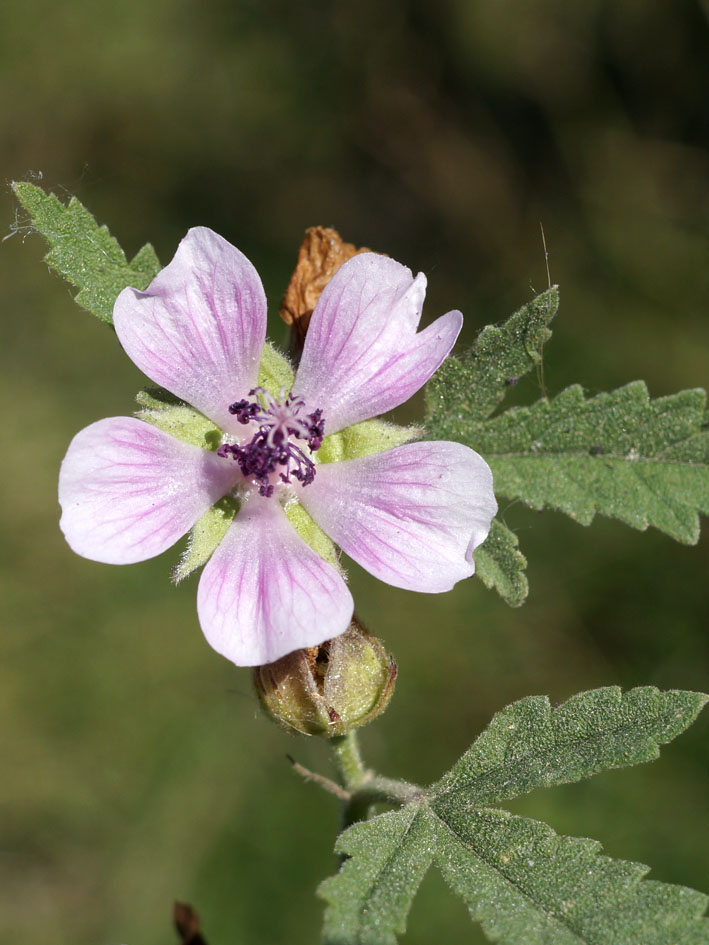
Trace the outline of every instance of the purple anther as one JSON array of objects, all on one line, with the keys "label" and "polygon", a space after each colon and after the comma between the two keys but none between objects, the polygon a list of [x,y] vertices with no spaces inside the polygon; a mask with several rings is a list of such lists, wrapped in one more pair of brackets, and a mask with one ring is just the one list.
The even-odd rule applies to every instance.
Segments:
[{"label": "purple anther", "polygon": [[229,406],[229,412],[237,417],[238,421],[244,424],[248,424],[257,414],[260,408],[259,404],[255,402],[250,402],[244,399],[234,403]]},{"label": "purple anther", "polygon": [[217,452],[222,459],[230,456],[238,463],[243,475],[259,484],[259,493],[266,498],[274,494],[274,485],[271,480],[278,466],[286,468],[277,477],[284,483],[291,483],[291,476],[305,486],[313,482],[315,475],[315,463],[293,439],[305,440],[310,453],[317,451],[322,445],[325,425],[321,408],[300,417],[305,404],[301,398],[281,391],[278,401],[262,388],[258,387],[250,391],[248,395],[259,398],[252,401],[243,399],[229,406],[229,410],[242,424],[255,423],[258,428],[251,440],[243,446],[228,444],[222,445]]}]

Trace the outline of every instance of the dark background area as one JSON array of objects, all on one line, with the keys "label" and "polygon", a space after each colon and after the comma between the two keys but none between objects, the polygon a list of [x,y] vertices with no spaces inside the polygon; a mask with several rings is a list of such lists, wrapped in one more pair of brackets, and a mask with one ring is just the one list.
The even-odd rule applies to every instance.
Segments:
[{"label": "dark background area", "polygon": [[[123,0],[120,4],[11,0],[0,7],[0,149],[3,179],[31,179],[65,197],[76,194],[132,254],[148,239],[166,263],[189,225],[210,225],[242,249],[262,273],[273,315],[271,336],[285,338],[276,314],[305,226],[334,224],[346,239],[387,253],[430,278],[425,319],[459,307],[466,316],[464,344],[485,324],[502,319],[548,284],[539,224],[544,222],[552,280],[561,284],[562,306],[545,358],[545,383],[552,393],[575,381],[592,393],[645,377],[654,397],[707,383],[709,267],[709,7],[697,0],[585,0],[484,0],[305,2]],[[0,941],[21,945],[170,945],[172,899],[190,900],[201,913],[209,943],[313,943],[322,913],[313,888],[335,868],[336,805],[292,774],[284,755],[327,771],[326,746],[286,735],[258,715],[247,670],[237,670],[208,649],[196,622],[195,578],[174,589],[167,578],[177,550],[145,564],[116,569],[72,556],[57,528],[56,474],[72,434],[100,417],[130,413],[142,379],[107,328],[74,305],[71,290],[41,262],[44,244],[26,230],[6,187],[0,248],[2,396],[0,751]],[[350,573],[360,616],[394,650],[400,669],[399,689],[386,716],[362,734],[366,758],[389,775],[432,782],[506,702],[537,692],[559,701],[581,689],[610,684],[709,689],[707,623],[708,542],[687,549],[652,529],[644,535],[604,519],[585,529],[559,515],[503,503],[501,513],[529,557],[530,602],[514,612],[474,580],[443,596],[421,596],[385,587],[352,565]],[[653,764],[527,797],[513,809],[547,820],[558,831],[599,838],[609,854],[647,862],[658,879],[709,889],[706,798],[709,785],[708,727],[704,718]],[[405,945],[483,941],[460,905],[432,875],[414,906]],[[517,403],[540,396],[538,378],[530,378],[513,393]],[[398,415],[407,421],[420,414],[420,399]]]}]

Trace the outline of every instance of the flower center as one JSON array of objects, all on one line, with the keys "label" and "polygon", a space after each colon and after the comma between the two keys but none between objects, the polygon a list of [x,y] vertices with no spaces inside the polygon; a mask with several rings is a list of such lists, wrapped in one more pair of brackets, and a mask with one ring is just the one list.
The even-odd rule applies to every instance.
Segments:
[{"label": "flower center", "polygon": [[306,486],[314,481],[315,463],[294,440],[304,440],[310,453],[317,451],[322,444],[324,435],[324,420],[320,409],[301,416],[305,404],[302,399],[290,393],[286,396],[282,388],[277,401],[264,388],[256,387],[248,395],[257,399],[237,401],[229,406],[229,412],[243,424],[258,424],[258,430],[246,445],[223,444],[217,454],[224,458],[231,456],[238,464],[244,476],[257,482],[261,496],[270,497],[274,492],[273,476],[279,467],[283,467],[278,476],[283,483],[291,483],[291,476]]}]

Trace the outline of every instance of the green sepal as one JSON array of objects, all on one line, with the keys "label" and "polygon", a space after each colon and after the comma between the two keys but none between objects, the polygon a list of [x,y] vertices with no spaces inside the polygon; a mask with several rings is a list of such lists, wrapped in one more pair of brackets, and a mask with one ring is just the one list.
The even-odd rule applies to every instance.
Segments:
[{"label": "green sepal", "polygon": [[189,533],[187,547],[172,571],[172,581],[179,583],[196,569],[206,563],[225,535],[240,507],[239,501],[231,496],[225,496],[200,517]]},{"label": "green sepal", "polygon": [[100,226],[86,208],[73,196],[66,206],[55,196],[28,182],[15,182],[12,186],[16,196],[31,216],[32,226],[49,242],[50,250],[44,260],[69,282],[80,290],[74,299],[78,304],[109,325],[113,325],[113,307],[118,294],[128,286],[143,290],[160,271],[161,266],[152,246],[147,243],[129,263],[122,249],[105,226]]},{"label": "green sepal", "polygon": [[494,519],[488,537],[483,544],[474,551],[476,574],[488,589],[495,589],[507,604],[513,607],[520,606],[526,599],[528,592],[528,583],[525,572],[527,561],[525,557],[519,550],[517,536],[498,519]]},{"label": "green sepal", "polygon": [[[291,391],[294,379],[294,371],[288,359],[267,340],[263,347],[259,369],[259,378],[258,383],[276,398],[282,387],[287,394]],[[243,392],[245,397],[247,392]]]},{"label": "green sepal", "polygon": [[381,420],[374,419],[361,422],[325,438],[321,447],[317,454],[317,460],[321,463],[330,463],[377,454],[421,437],[423,430],[415,427],[404,427]]},{"label": "green sepal", "polygon": [[315,522],[303,506],[296,500],[292,500],[284,506],[285,513],[291,525],[302,539],[322,558],[331,565],[341,574],[343,573],[336,547],[326,534]]},{"label": "green sepal", "polygon": [[207,450],[217,450],[222,442],[222,432],[214,423],[190,406],[176,398],[170,393],[159,388],[147,388],[136,394],[136,400],[142,409],[136,412],[136,416],[180,440]]}]

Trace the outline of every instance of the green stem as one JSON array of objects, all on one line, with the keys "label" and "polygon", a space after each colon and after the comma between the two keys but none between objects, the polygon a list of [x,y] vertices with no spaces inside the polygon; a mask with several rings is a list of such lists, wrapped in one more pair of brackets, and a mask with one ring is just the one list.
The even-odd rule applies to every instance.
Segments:
[{"label": "green stem", "polygon": [[342,801],[342,821],[343,829],[359,821],[367,819],[373,804],[382,803],[401,805],[411,801],[421,794],[421,789],[409,783],[381,777],[366,768],[362,760],[356,732],[352,731],[346,735],[331,739],[335,763],[342,786],[350,796]]},{"label": "green stem", "polygon": [[396,806],[401,806],[422,797],[425,792],[418,786],[408,782],[376,776],[372,774],[353,795],[352,800],[358,802],[371,804],[376,803],[384,803]]},{"label": "green stem", "polygon": [[344,788],[351,794],[350,798],[342,803],[341,812],[342,827],[343,829],[358,821],[367,819],[372,800],[363,798],[357,793],[359,788],[365,783],[370,775],[363,763],[356,732],[351,730],[348,734],[331,739],[335,765]]},{"label": "green stem", "polygon": [[355,792],[367,778],[368,774],[361,757],[357,736],[354,730],[345,735],[332,738],[330,744],[332,745],[335,765],[343,787],[350,792]]}]

